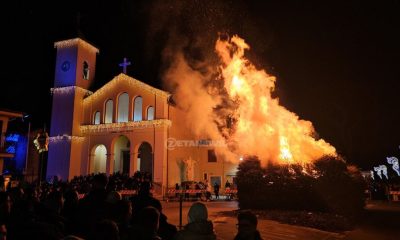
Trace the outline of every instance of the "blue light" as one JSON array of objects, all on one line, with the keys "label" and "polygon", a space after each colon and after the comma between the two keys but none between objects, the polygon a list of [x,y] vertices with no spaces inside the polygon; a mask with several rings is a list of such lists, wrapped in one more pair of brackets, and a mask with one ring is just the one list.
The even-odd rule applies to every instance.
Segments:
[{"label": "blue light", "polygon": [[8,137],[7,135],[5,140],[8,142],[18,142],[20,135],[18,134],[9,134]]},{"label": "blue light", "polygon": [[9,146],[6,148],[6,152],[9,153],[13,153],[13,155],[16,151],[15,146]]},{"label": "blue light", "polygon": [[26,153],[28,145],[27,144],[27,137],[21,134],[17,133],[10,133],[6,136],[5,140],[6,144],[5,149],[6,152],[14,155],[13,157],[9,158],[7,158],[4,167],[5,171],[7,168],[8,170],[13,169],[17,171],[18,172],[22,172],[25,167]]},{"label": "blue light", "polygon": [[16,167],[19,171],[22,171],[25,167],[26,155],[26,151],[28,146],[27,141],[27,137],[25,136],[21,136],[19,139],[18,145],[16,147],[15,157]]}]

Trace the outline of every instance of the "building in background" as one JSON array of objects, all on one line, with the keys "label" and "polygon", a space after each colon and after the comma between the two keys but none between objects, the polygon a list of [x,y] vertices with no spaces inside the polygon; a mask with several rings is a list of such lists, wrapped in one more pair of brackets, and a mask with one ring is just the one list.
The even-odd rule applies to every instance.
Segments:
[{"label": "building in background", "polygon": [[23,114],[19,112],[15,112],[6,110],[0,110],[0,127],[1,131],[0,144],[0,174],[4,174],[4,164],[6,159],[13,159],[16,155],[19,157],[21,150],[26,152],[26,147],[22,150],[22,146],[18,146],[18,144],[22,139],[20,135],[16,133],[12,134],[7,134],[8,125],[10,121],[16,118],[22,118]]}]

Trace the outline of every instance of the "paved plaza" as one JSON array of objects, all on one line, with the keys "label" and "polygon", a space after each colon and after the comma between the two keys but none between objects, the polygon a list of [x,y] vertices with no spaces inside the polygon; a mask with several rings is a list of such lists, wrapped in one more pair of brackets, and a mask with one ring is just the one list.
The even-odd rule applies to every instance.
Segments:
[{"label": "paved plaza", "polygon": [[[370,202],[366,208],[366,214],[359,223],[354,230],[341,233],[336,233],[318,230],[317,229],[280,223],[276,221],[259,219],[258,228],[264,240],[332,240],[336,239],[353,240],[398,240],[400,235],[400,203],[376,202]],[[238,205],[236,201],[213,201],[211,202],[202,202],[207,205],[209,213],[209,219],[213,221],[215,229],[218,239],[233,239],[237,231],[236,227],[237,219],[221,212],[238,210]],[[168,217],[169,222],[179,226],[179,202],[163,202],[163,211]],[[187,214],[190,207],[193,202],[183,202],[182,215],[182,223],[184,226],[187,222]]]},{"label": "paved plaza", "polygon": [[[345,235],[317,230],[310,228],[278,223],[279,222],[268,220],[259,220],[258,228],[263,238],[267,240],[298,240],[302,239],[313,240],[322,240],[344,239]],[[237,231],[236,224],[237,223],[236,218],[227,216],[220,213],[226,211],[232,211],[238,209],[237,202],[235,201],[214,201],[212,202],[203,202],[207,205],[209,212],[209,217],[213,222],[218,239],[233,239]],[[178,226],[179,224],[179,202],[163,202],[163,211],[168,217],[169,222]],[[184,226],[187,222],[187,214],[192,202],[183,202],[182,223]]]}]

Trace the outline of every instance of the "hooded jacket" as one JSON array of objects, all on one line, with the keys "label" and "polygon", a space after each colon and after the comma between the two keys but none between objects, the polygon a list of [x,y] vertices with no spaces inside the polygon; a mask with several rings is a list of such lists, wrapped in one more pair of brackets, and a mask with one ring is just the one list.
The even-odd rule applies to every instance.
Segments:
[{"label": "hooded jacket", "polygon": [[197,221],[190,223],[185,226],[183,230],[179,231],[175,237],[173,238],[176,240],[216,240],[216,235],[215,235],[212,222],[208,220],[203,220],[201,221]]},{"label": "hooded jacket", "polygon": [[174,239],[179,240],[215,240],[216,238],[214,231],[212,222],[208,220],[208,214],[207,207],[203,203],[197,202],[190,207],[188,214],[188,221],[189,223],[185,226],[183,230],[178,232]]}]

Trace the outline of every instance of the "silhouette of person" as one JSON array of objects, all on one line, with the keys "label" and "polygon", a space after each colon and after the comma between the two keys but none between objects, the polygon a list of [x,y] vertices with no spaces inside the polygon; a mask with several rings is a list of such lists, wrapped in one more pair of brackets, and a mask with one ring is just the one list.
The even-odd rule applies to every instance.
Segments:
[{"label": "silhouette of person", "polygon": [[258,223],[256,215],[250,211],[246,210],[247,211],[240,212],[237,217],[238,221],[238,232],[234,239],[235,240],[262,240],[261,236],[258,230],[257,229],[257,223]]},{"label": "silhouette of person", "polygon": [[176,240],[184,240],[188,239],[193,240],[216,240],[216,234],[214,233],[213,224],[208,218],[208,213],[207,208],[204,204],[200,202],[195,202],[190,208],[188,214],[188,224],[184,226],[184,229],[178,232],[174,238]]},{"label": "silhouette of person", "polygon": [[220,187],[216,181],[214,184],[214,190],[215,198],[218,199],[219,199],[219,189]]}]

